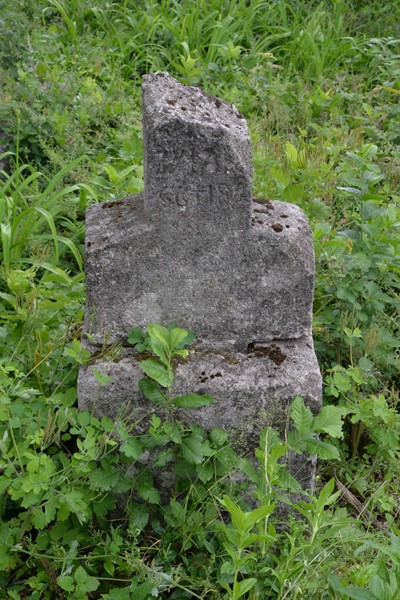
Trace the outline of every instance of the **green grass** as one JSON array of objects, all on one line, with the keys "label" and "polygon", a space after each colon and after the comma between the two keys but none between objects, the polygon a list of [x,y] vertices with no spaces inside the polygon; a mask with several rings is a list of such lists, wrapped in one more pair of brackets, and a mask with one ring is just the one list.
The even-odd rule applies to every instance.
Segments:
[{"label": "green grass", "polygon": [[[101,598],[147,600],[151,598],[284,599],[398,598],[400,591],[399,518],[399,476],[400,438],[399,387],[400,258],[399,243],[400,153],[400,9],[397,2],[245,0],[95,0],[90,4],[77,0],[0,0],[0,174],[1,259],[0,280],[0,599]],[[324,379],[324,402],[344,417],[342,437],[323,437],[336,451],[328,466],[320,461],[316,495],[292,511],[302,513],[305,521],[288,518],[284,528],[275,505],[287,482],[276,460],[284,445],[275,437],[261,440],[258,471],[234,456],[225,432],[207,433],[178,424],[154,421],[147,436],[139,437],[129,424],[127,407],[115,424],[76,410],[76,368],[89,359],[79,342],[84,309],[84,214],[89,204],[136,193],[142,189],[141,75],[165,69],[184,83],[197,85],[234,103],[246,116],[252,136],[255,196],[291,201],[301,206],[311,221],[316,257],[314,340]],[[163,501],[149,473],[139,469],[133,476],[128,467],[145,449],[158,452],[160,469],[174,459],[180,473],[179,488],[170,502]],[[232,475],[236,468],[252,479],[262,511],[253,515]],[[362,514],[335,496],[329,482],[334,474],[367,510]],[[266,479],[264,465],[276,464]],[[188,443],[199,455],[188,454]]]}]

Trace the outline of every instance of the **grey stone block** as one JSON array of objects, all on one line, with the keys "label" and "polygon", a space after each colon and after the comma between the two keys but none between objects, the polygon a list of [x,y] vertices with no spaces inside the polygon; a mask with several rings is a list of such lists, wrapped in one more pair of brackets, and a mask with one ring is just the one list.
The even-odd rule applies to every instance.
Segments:
[{"label": "grey stone block", "polygon": [[224,236],[212,217],[203,239],[162,221],[155,223],[148,219],[143,196],[139,195],[119,201],[96,205],[88,209],[86,241],[87,312],[85,328],[93,337],[90,345],[102,347],[106,335],[108,343],[124,341],[129,330],[134,326],[144,327],[150,322],[167,323],[173,321],[196,332],[205,347],[212,345],[246,350],[248,344],[279,339],[299,338],[309,333],[311,327],[314,262],[311,234],[305,216],[297,206],[278,202],[258,203],[249,201],[252,211],[252,220],[247,229]]}]

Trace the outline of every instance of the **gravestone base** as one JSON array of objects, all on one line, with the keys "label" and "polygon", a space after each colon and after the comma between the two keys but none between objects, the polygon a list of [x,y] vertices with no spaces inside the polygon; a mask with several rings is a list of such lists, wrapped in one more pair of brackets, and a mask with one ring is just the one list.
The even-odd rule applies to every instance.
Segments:
[{"label": "gravestone base", "polygon": [[[176,367],[176,381],[171,391],[173,395],[181,395],[193,392],[212,395],[215,403],[198,409],[175,409],[176,417],[187,423],[194,422],[209,431],[216,427],[226,430],[236,450],[240,455],[252,458],[259,443],[260,432],[267,426],[272,426],[283,435],[288,422],[288,413],[292,399],[300,394],[315,415],[320,409],[320,389],[321,383],[311,338],[307,337],[295,340],[280,341],[248,349],[249,353],[227,352],[214,349],[204,349],[194,352],[186,359],[179,362]],[[128,406],[130,421],[138,423],[136,430],[139,434],[146,430],[152,412],[167,420],[169,415],[153,403],[143,397],[138,387],[139,381],[144,375],[140,368],[137,353],[125,348],[116,363],[99,359],[89,366],[81,368],[79,377],[80,407],[92,411],[99,417],[106,416],[114,421],[121,407]],[[306,489],[312,485],[313,473],[310,463],[304,464],[304,457],[298,462],[294,456],[290,472]],[[93,367],[113,379],[110,383],[100,386],[93,373]]]}]

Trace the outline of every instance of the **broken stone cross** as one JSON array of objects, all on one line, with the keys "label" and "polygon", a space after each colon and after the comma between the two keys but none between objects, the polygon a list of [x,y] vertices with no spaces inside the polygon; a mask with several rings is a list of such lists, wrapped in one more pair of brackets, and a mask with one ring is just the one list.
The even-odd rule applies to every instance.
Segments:
[{"label": "broken stone cross", "polygon": [[[139,393],[138,382],[142,375],[134,351],[126,346],[127,333],[133,328],[155,322],[165,325],[171,322],[195,332],[197,351],[177,367],[176,394],[194,392],[213,394],[214,404],[190,411],[180,410],[180,418],[197,422],[208,430],[217,427],[226,429],[243,453],[252,454],[262,429],[271,424],[282,432],[287,424],[288,407],[296,395],[301,395],[314,413],[318,412],[321,401],[321,378],[312,343],[311,326],[314,274],[314,258],[311,233],[306,217],[298,207],[287,203],[251,199],[252,171],[250,139],[245,119],[233,105],[208,95],[198,88],[183,86],[164,72],[143,77],[144,194],[92,206],[88,211],[86,221],[86,262],[87,302],[83,340],[96,359],[80,370],[78,391],[80,407],[94,409],[96,414],[113,418],[126,402],[137,421],[155,407]],[[312,481],[313,466],[302,459],[291,471],[307,485]],[[113,379],[101,387],[94,375],[94,367]],[[109,350],[117,344],[122,347],[118,356]]]}]

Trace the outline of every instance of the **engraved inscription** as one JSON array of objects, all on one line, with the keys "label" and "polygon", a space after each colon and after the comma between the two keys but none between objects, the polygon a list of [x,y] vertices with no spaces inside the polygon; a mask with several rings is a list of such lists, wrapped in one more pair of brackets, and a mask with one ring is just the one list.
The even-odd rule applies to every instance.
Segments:
[{"label": "engraved inscription", "polygon": [[198,210],[201,205],[204,207],[210,207],[214,196],[211,185],[208,185],[201,188],[192,186],[188,186],[186,189],[170,190],[166,190],[159,193],[159,205],[160,207],[169,211],[173,210],[181,212],[193,212]]}]

